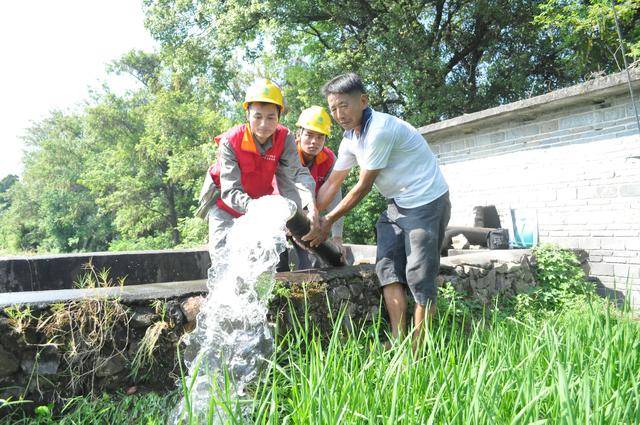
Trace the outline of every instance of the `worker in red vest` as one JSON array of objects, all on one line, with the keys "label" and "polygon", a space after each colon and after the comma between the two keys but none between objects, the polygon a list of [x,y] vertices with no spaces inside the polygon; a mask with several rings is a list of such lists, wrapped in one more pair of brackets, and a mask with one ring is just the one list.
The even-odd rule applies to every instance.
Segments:
[{"label": "worker in red vest", "polygon": [[273,193],[273,183],[274,175],[281,195],[294,201],[300,210],[305,210],[313,228],[318,225],[318,215],[314,200],[315,190],[315,183],[308,170],[300,164],[297,153],[294,135],[285,127],[278,123],[284,106],[283,94],[277,85],[268,80],[258,80],[248,88],[243,105],[247,116],[247,123],[236,126],[214,139],[218,145],[218,160],[209,170],[209,174],[219,194],[214,205],[208,210],[209,230],[209,249],[212,256],[214,251],[224,244],[227,232],[236,218],[244,214],[252,200]]},{"label": "worker in red vest", "polygon": [[[300,161],[309,171],[315,182],[315,193],[317,193],[332,171],[335,160],[335,154],[324,144],[331,131],[331,117],[323,107],[317,106],[312,106],[302,111],[296,123],[298,130],[296,134],[296,144]],[[295,264],[297,269],[315,268],[323,266],[322,262],[314,255],[304,248],[302,244],[294,242],[294,249],[290,256],[290,261]],[[338,220],[332,226],[332,240],[342,250],[342,244],[343,220]],[[343,199],[339,190],[332,202],[328,207],[328,211],[332,209]]]}]

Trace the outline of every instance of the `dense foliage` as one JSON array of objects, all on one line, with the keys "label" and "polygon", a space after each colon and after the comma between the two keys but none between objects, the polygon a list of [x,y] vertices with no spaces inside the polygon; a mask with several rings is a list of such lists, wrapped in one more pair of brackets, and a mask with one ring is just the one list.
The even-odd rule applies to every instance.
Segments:
[{"label": "dense foliage", "polygon": [[[243,118],[239,104],[247,83],[257,76],[271,77],[284,88],[289,112],[283,120],[292,127],[300,110],[312,104],[325,104],[318,89],[328,78],[348,70],[360,73],[366,81],[371,103],[377,109],[393,113],[418,126],[542,93],[588,79],[592,73],[611,73],[621,69],[622,59],[609,0],[584,2],[575,0],[436,0],[368,1],[250,0],[143,0],[147,28],[160,45],[158,52],[130,52],[111,64],[111,72],[128,74],[140,81],[137,90],[117,94],[107,87],[91,94],[86,106],[73,112],[55,112],[28,131],[23,174],[18,182],[7,177],[0,188],[0,249],[12,252],[65,252],[109,249],[162,248],[204,243],[206,225],[193,217],[200,180],[216,152],[210,138]],[[346,241],[369,244],[375,240],[374,222],[385,201],[374,193],[346,219]],[[640,1],[626,0],[616,5],[630,62],[640,54]],[[329,144],[336,148],[341,132],[336,128]]]}]

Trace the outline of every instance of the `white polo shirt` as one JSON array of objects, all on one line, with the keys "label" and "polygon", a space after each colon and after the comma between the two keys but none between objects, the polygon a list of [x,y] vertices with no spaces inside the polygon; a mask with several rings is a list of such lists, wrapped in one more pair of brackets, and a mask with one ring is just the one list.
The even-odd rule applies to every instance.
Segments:
[{"label": "white polo shirt", "polygon": [[363,119],[364,125],[358,138],[353,130],[345,131],[338,152],[338,157],[334,166],[334,170],[347,170],[356,165],[366,170],[381,170],[374,183],[377,188],[385,198],[394,199],[397,205],[404,208],[414,208],[431,202],[447,192],[448,186],[433,154],[424,138],[412,125],[394,116],[367,108],[364,112]]}]

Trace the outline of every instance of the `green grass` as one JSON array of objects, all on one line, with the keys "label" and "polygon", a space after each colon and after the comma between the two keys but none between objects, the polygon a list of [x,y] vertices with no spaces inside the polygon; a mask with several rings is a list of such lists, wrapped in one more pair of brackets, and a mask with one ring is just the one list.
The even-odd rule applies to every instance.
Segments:
[{"label": "green grass", "polygon": [[637,423],[640,419],[640,326],[632,319],[604,309],[599,305],[585,305],[560,315],[526,323],[495,314],[487,323],[476,323],[470,332],[450,321],[448,326],[436,326],[416,355],[412,353],[410,341],[405,341],[388,351],[382,350],[375,328],[343,340],[336,333],[324,349],[316,337],[309,338],[302,332],[295,335],[269,371],[268,378],[258,389],[253,409],[253,418],[260,423],[330,424],[337,423],[400,423],[413,424],[426,423],[469,424],[590,423],[594,424]]},{"label": "green grass", "polygon": [[127,424],[152,425],[164,425],[171,409],[177,404],[180,394],[176,391],[168,395],[160,395],[152,393],[128,396],[122,394],[111,396],[105,394],[100,398],[93,400],[88,397],[78,397],[71,400],[59,411],[55,412],[57,418],[53,418],[50,406],[40,406],[36,411],[36,415],[0,419],[0,423],[16,425],[48,425],[53,424],[76,425],[99,425],[112,424],[123,425]]},{"label": "green grass", "polygon": [[[383,350],[378,325],[370,326],[356,335],[346,335],[337,330],[328,341],[321,341],[309,324],[300,323],[295,332],[280,341],[280,348],[265,373],[264,378],[253,390],[253,397],[246,401],[253,422],[274,424],[397,423],[414,424],[425,423],[472,424],[588,423],[592,424],[635,423],[640,422],[640,327],[630,314],[607,308],[602,302],[582,304],[559,314],[523,321],[499,313],[489,314],[487,319],[463,327],[464,320],[452,320],[456,303],[444,310],[417,354],[412,353],[409,339],[388,350]],[[64,411],[61,420],[27,419],[12,423],[51,423],[74,424],[131,423],[155,424],[164,423],[169,411],[177,402],[175,394],[167,398],[150,395],[91,401],[79,399]],[[238,412],[240,407],[227,397],[212,397],[212,403],[229,412]]]}]

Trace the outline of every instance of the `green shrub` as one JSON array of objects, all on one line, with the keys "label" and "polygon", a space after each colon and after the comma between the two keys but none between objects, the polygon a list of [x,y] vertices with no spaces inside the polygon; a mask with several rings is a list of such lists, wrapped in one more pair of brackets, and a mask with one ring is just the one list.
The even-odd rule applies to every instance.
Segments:
[{"label": "green shrub", "polygon": [[518,299],[519,307],[550,312],[565,309],[569,307],[581,304],[595,296],[594,284],[586,280],[586,276],[574,252],[570,250],[564,249],[552,244],[542,244],[533,249],[535,278],[539,285],[532,293],[528,294],[530,299],[526,299],[528,295],[521,295]]}]

